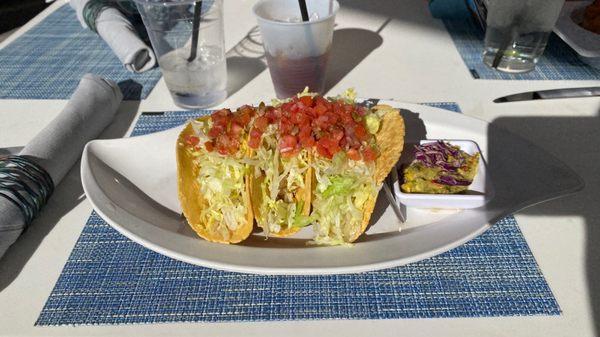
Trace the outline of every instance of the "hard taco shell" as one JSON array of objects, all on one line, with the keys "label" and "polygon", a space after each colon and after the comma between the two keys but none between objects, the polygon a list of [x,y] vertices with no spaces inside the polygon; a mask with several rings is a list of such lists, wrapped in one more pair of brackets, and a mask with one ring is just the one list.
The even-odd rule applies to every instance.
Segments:
[{"label": "hard taco shell", "polygon": [[[199,184],[197,177],[199,170],[199,166],[195,164],[190,150],[185,144],[185,140],[186,136],[194,135],[193,128],[189,122],[180,134],[177,141],[176,155],[178,184],[178,196],[182,207],[183,213],[192,229],[201,237],[209,241],[228,244],[231,243],[238,243],[245,239],[250,235],[253,225],[253,215],[250,197],[250,183],[248,174],[245,178],[245,189],[243,192],[243,198],[247,211],[246,217],[246,222],[240,226],[234,231],[230,231],[230,238],[225,238],[219,233],[212,233],[207,230],[205,225],[200,218],[201,210],[209,204],[200,191]],[[209,117],[203,117],[200,119],[205,119]]]},{"label": "hard taco shell", "polygon": [[[386,177],[395,166],[399,159],[404,146],[405,126],[404,121],[398,110],[386,105],[378,105],[372,108],[380,113],[384,113],[379,130],[375,136],[379,151],[379,155],[375,163],[375,178],[376,184],[379,188]],[[364,206],[363,213],[363,218],[360,231],[356,232],[356,236],[351,238],[350,242],[355,241],[366,229],[369,223],[377,198],[377,193],[367,199]]]}]

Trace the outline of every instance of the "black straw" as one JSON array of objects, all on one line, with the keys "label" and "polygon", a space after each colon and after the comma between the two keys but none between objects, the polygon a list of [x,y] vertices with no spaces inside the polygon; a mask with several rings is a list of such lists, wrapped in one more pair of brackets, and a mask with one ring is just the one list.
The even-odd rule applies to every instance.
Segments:
[{"label": "black straw", "polygon": [[[496,52],[494,59],[492,63],[492,68],[497,69],[502,61],[504,55],[510,46],[511,47],[515,42],[518,36],[517,27],[515,22],[510,29],[509,35],[503,40],[501,45]],[[514,20],[520,20],[518,18]]]},{"label": "black straw", "polygon": [[188,59],[188,63],[192,61],[196,58],[198,41],[199,37],[199,29],[201,14],[202,0],[195,3],[193,20],[192,42],[190,55]]},{"label": "black straw", "polygon": [[509,41],[505,43],[497,50],[492,63],[492,68],[497,69],[500,64],[501,60],[510,44],[510,41]]},{"label": "black straw", "polygon": [[305,22],[309,21],[309,17],[307,8],[305,0],[298,0],[300,8],[302,19]]}]

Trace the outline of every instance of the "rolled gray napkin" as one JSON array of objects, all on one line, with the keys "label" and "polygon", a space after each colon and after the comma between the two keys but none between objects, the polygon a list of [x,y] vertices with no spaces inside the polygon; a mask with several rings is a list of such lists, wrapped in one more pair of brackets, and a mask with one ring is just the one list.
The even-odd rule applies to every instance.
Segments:
[{"label": "rolled gray napkin", "polygon": [[[156,65],[156,59],[153,50],[141,40],[130,21],[117,9],[107,5],[101,7],[95,18],[95,30],[109,46],[115,54],[128,70],[136,73],[143,72],[152,68]],[[70,5],[76,12],[78,19],[83,27],[91,28],[86,21],[84,13],[86,6],[91,0],[71,0]]]},{"label": "rolled gray napkin", "polygon": [[[121,92],[116,83],[91,74],[85,74],[63,111],[21,150],[20,155],[29,159],[43,168],[50,176],[55,186],[59,184],[65,175],[81,156],[84,146],[88,141],[97,137],[112,121],[123,97]],[[5,251],[17,240],[27,224],[26,218],[21,209],[8,199],[0,196],[0,258],[4,255]]]}]

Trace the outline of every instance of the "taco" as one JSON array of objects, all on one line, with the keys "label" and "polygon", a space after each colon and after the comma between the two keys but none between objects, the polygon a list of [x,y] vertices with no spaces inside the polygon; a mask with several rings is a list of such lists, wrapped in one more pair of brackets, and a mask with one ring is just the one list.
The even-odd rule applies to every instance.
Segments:
[{"label": "taco", "polygon": [[298,131],[286,134],[286,121],[289,116],[284,115],[280,107],[266,106],[261,103],[256,116],[253,120],[250,133],[249,146],[254,149],[252,158],[254,167],[251,171],[251,200],[256,223],[264,232],[268,236],[282,237],[292,235],[311,222],[309,217],[310,207],[312,173],[310,149],[301,147],[298,143]]},{"label": "taco", "polygon": [[247,105],[237,110],[235,114],[225,108],[210,115],[189,122],[179,136],[177,143],[177,153],[178,195],[184,215],[192,228],[199,236],[209,241],[224,243],[237,243],[247,238],[253,229],[253,215],[250,197],[250,182],[248,158],[252,152],[247,143],[248,135],[247,126],[255,114],[255,109]]},{"label": "taco", "polygon": [[314,105],[318,115],[314,117],[313,130],[315,144],[312,162],[315,179],[311,203],[312,207],[311,218],[314,222],[315,237],[314,244],[329,245],[347,244],[355,241],[365,230],[369,222],[382,182],[398,161],[404,145],[404,122],[398,110],[384,105],[380,105],[370,108],[354,103],[354,91],[348,91],[345,95],[328,100],[315,96]]}]

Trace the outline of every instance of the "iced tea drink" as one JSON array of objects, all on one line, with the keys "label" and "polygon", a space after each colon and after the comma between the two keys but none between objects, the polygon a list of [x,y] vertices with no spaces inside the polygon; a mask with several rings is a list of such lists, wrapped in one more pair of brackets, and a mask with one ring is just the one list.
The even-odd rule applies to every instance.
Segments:
[{"label": "iced tea drink", "polygon": [[330,51],[326,51],[324,54],[316,56],[309,56],[297,59],[292,59],[282,54],[274,56],[266,52],[268,65],[269,69],[276,93],[277,97],[282,98],[290,97],[304,90],[307,86],[310,92],[317,92],[322,94],[324,90],[325,76],[325,71]]},{"label": "iced tea drink", "polygon": [[311,92],[324,93],[325,75],[332,42],[335,16],[339,7],[338,1],[312,0],[306,0],[310,20],[305,22],[300,19],[300,9],[297,0],[261,0],[253,8],[259,24],[268,65],[276,94],[278,98],[287,98],[294,95],[308,87]]}]

